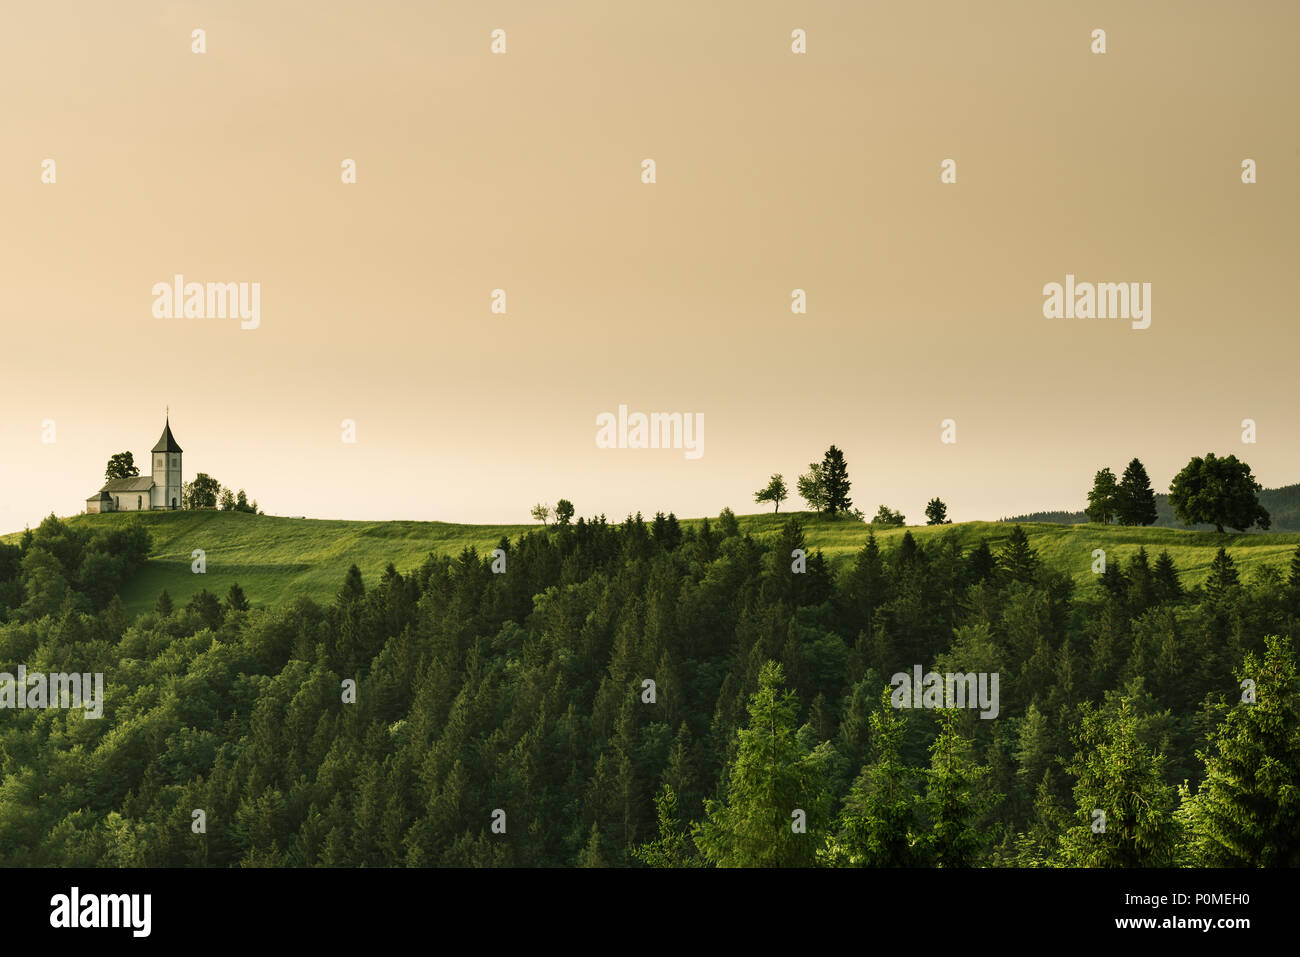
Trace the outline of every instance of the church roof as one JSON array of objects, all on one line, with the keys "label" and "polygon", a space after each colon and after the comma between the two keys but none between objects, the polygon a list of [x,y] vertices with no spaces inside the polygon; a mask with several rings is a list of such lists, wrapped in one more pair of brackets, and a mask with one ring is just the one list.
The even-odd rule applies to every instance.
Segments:
[{"label": "church roof", "polygon": [[179,447],[170,430],[169,421],[165,425],[164,431],[157,443],[150,452],[158,452],[181,453],[183,450]]},{"label": "church roof", "polygon": [[135,476],[109,480],[100,491],[105,493],[142,492],[151,490],[155,484],[152,478],[148,476]]},{"label": "church roof", "polygon": [[112,497],[107,491],[102,490],[87,498],[87,502],[96,501],[100,502],[105,501],[111,501]]}]

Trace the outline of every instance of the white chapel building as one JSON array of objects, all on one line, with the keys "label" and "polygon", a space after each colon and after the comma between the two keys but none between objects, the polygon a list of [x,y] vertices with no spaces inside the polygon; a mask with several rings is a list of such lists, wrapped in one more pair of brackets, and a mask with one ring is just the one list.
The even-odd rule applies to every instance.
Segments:
[{"label": "white chapel building", "polygon": [[182,484],[182,450],[172,435],[168,418],[161,436],[151,452],[151,476],[137,476],[110,480],[94,495],[86,500],[86,513],[172,509],[181,508]]}]

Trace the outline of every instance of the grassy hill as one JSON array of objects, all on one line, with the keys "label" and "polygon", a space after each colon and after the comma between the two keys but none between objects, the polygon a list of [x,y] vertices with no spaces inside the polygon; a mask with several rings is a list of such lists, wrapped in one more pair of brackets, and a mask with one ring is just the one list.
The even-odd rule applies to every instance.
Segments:
[{"label": "grassy hill", "polygon": [[[1300,532],[1300,483],[1273,489],[1263,489],[1259,495],[1259,502],[1270,512],[1271,526],[1270,531],[1288,533]],[[1047,522],[1071,525],[1087,523],[1088,519],[1084,511],[1051,511],[1020,515],[1002,520],[1009,522]],[[1183,529],[1188,528],[1175,518],[1167,493],[1155,493],[1157,513],[1156,526]],[[1198,525],[1191,528],[1197,531],[1213,531],[1212,525]]]},{"label": "grassy hill", "polygon": [[[232,512],[178,511],[74,516],[66,521],[76,524],[112,525],[138,516],[154,539],[151,559],[122,592],[122,599],[133,614],[150,608],[163,587],[180,603],[204,587],[221,597],[236,580],[254,605],[275,605],[301,593],[323,602],[332,601],[350,564],[357,564],[367,581],[373,581],[390,561],[402,572],[421,564],[430,552],[455,555],[467,546],[481,553],[492,550],[503,534],[513,539],[536,525],[461,525],[438,522],[398,521],[385,522],[297,519]],[[1126,560],[1144,545],[1152,558],[1167,547],[1188,586],[1202,582],[1217,547],[1226,546],[1246,579],[1257,568],[1270,564],[1284,572],[1300,539],[1300,533],[1217,534],[1151,526],[1146,528],[1022,522],[1034,548],[1049,566],[1071,570],[1079,584],[1091,582],[1092,549],[1105,548],[1109,561]],[[869,526],[849,520],[795,512],[803,523],[808,546],[821,549],[836,567],[848,565],[867,538]],[[913,527],[909,530],[920,541],[951,531],[967,550],[986,538],[994,549],[1010,535],[1012,525],[996,522],[970,522],[940,527]],[[757,536],[776,535],[788,514],[738,516],[741,529]],[[877,537],[884,549],[893,548],[905,529],[877,529]],[[205,551],[208,572],[202,576],[191,573],[191,553],[197,548]],[[0,536],[2,541],[15,542],[21,533]],[[683,526],[699,525],[700,520],[684,520]]]}]

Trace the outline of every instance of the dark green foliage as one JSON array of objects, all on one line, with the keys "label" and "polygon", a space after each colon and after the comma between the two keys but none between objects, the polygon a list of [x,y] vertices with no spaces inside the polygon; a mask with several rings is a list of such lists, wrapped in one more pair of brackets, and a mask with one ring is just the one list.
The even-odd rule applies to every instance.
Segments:
[{"label": "dark green foliage", "polygon": [[1086,514],[1090,521],[1109,524],[1117,515],[1119,500],[1119,487],[1114,474],[1109,468],[1103,468],[1096,473],[1093,486],[1089,493]]},{"label": "dark green foliage", "polygon": [[989,791],[986,784],[989,770],[976,764],[973,755],[973,741],[961,733],[958,722],[960,712],[946,708],[939,711],[940,726],[939,733],[931,747],[931,765],[925,772],[925,791],[924,804],[929,829],[923,845],[930,861],[937,867],[970,867],[982,862],[990,836],[978,827],[980,818],[1004,796]]},{"label": "dark green foliage", "polygon": [[824,456],[821,475],[826,497],[825,510],[832,515],[841,512],[850,512],[852,505],[849,495],[850,487],[846,463],[842,451],[833,445],[828,448]]},{"label": "dark green foliage", "polygon": [[903,763],[902,752],[906,722],[890,705],[887,689],[877,709],[869,716],[873,756],[872,762],[862,768],[847,796],[826,856],[827,862],[835,866],[874,867],[902,867],[916,865],[921,859],[916,831],[916,794],[919,772]]},{"label": "dark green foliage", "polygon": [[1217,532],[1223,533],[1225,525],[1241,532],[1257,524],[1262,529],[1270,528],[1270,514],[1259,502],[1260,485],[1254,478],[1249,466],[1232,455],[1220,458],[1208,452],[1204,458],[1194,457],[1173,480],[1170,487],[1169,500],[1175,515],[1187,525],[1206,523],[1214,525]]},{"label": "dark green foliage", "polygon": [[1132,700],[1124,698],[1115,717],[1085,704],[1081,709],[1081,726],[1076,741],[1079,748],[1070,769],[1076,780],[1074,792],[1078,824],[1067,831],[1063,841],[1064,861],[1073,866],[1100,867],[1168,867],[1174,863],[1181,831],[1174,815],[1174,790],[1163,778],[1164,758],[1139,741]]},{"label": "dark green foliage", "polygon": [[250,606],[248,601],[242,589],[237,582],[232,584],[228,592],[226,600],[226,610],[230,612],[241,611],[247,611]]},{"label": "dark green foliage", "polygon": [[872,520],[872,524],[884,527],[903,527],[905,524],[905,516],[899,512],[891,509],[882,503]]},{"label": "dark green foliage", "polygon": [[557,501],[555,507],[555,517],[557,525],[566,526],[570,524],[575,514],[575,507],[571,501],[562,498]]},{"label": "dark green foliage", "polygon": [[[602,516],[501,541],[509,572],[494,575],[491,557],[468,550],[365,578],[352,566],[325,608],[306,598],[252,610],[232,576],[210,565],[204,591],[176,608],[166,595],[132,622],[118,597],[150,550],[141,524],[68,526],[51,518],[0,553],[0,669],[104,671],[110,700],[99,721],[62,709],[5,711],[0,734],[0,866],[695,866],[701,863],[902,866],[1141,864],[1210,856],[1216,847],[1242,847],[1237,860],[1256,864],[1290,859],[1293,711],[1246,710],[1224,725],[1223,695],[1239,695],[1231,670],[1244,659],[1267,695],[1288,686],[1295,653],[1260,637],[1291,629],[1289,581],[1258,575],[1239,583],[1226,552],[1216,559],[1209,586],[1183,591],[1169,555],[1113,560],[1111,586],[1071,591],[1068,575],[1043,563],[1018,528],[994,552],[986,543],[964,552],[955,536],[899,534],[890,547],[874,536],[837,574],[794,520],[775,533],[747,536],[728,509],[714,523],[686,526],[669,513],[609,525]],[[999,717],[874,706],[892,675],[920,663],[939,672],[1000,673]],[[1122,806],[1112,844],[1096,844],[1082,804],[1106,798]],[[1171,787],[1189,781],[1184,830],[1168,824]],[[193,834],[189,812],[207,810],[208,833]],[[491,830],[494,808],[508,811],[507,833]],[[805,549],[804,573],[791,569],[794,548]],[[1213,732],[1213,757],[1195,760]],[[355,682],[356,698],[343,702],[344,681]],[[1135,800],[1162,810],[1129,814]]]},{"label": "dark green foliage", "polygon": [[1192,855],[1196,863],[1214,867],[1300,867],[1300,687],[1291,640],[1274,636],[1268,638],[1262,661],[1250,652],[1236,677],[1253,683],[1253,702],[1238,701],[1212,736],[1208,751],[1200,755],[1205,764],[1204,782],[1194,796],[1185,795],[1184,804],[1190,829]]},{"label": "dark green foliage", "polygon": [[114,479],[139,476],[139,468],[134,464],[133,453],[126,451],[111,455],[106,467],[105,479],[110,481]]},{"label": "dark green foliage", "polygon": [[1164,603],[1176,601],[1182,597],[1182,588],[1176,568],[1167,549],[1162,551],[1156,562],[1153,572],[1153,584],[1156,598],[1159,602]]},{"label": "dark green foliage", "polygon": [[1040,562],[1036,553],[1029,544],[1028,537],[1018,524],[1013,529],[1007,542],[998,556],[998,565],[1005,577],[1011,581],[1031,584],[1036,578]]},{"label": "dark green foliage", "polygon": [[812,866],[824,841],[830,802],[827,784],[829,745],[811,750],[796,732],[798,703],[793,692],[784,689],[785,676],[780,665],[768,661],[759,674],[757,691],[749,703],[749,724],[738,732],[738,748],[723,777],[722,799],[705,801],[706,818],[695,828],[695,842],[704,860],[717,867]]},{"label": "dark green foliage", "polygon": [[196,474],[195,479],[183,485],[183,507],[191,509],[216,509],[222,488],[219,482],[211,476],[201,472]]},{"label": "dark green foliage", "polygon": [[1157,520],[1157,511],[1154,493],[1147,473],[1140,460],[1134,457],[1128,465],[1119,484],[1115,501],[1115,511],[1118,522],[1123,525],[1138,526],[1152,525]]},{"label": "dark green foliage", "polygon": [[947,506],[937,497],[930,500],[927,504],[925,511],[927,518],[926,525],[937,525],[950,524],[950,520],[947,519]]},{"label": "dark green foliage", "polygon": [[1224,548],[1220,547],[1212,561],[1205,585],[1205,592],[1212,601],[1218,602],[1224,600],[1239,584],[1239,577],[1234,563]]}]

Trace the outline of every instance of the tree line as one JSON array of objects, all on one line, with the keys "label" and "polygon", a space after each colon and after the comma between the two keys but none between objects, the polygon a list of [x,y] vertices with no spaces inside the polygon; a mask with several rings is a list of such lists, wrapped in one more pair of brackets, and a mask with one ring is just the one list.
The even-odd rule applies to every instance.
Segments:
[{"label": "tree line", "polygon": [[[853,507],[849,495],[851,487],[845,459],[841,450],[832,444],[819,462],[810,463],[808,471],[797,478],[796,488],[810,510],[830,516],[847,515],[859,521],[866,521],[864,513]],[[753,494],[757,504],[773,503],[775,513],[779,513],[780,504],[789,498],[789,490],[782,473],[773,473],[765,486]],[[883,527],[902,527],[906,524],[905,515],[882,504],[870,524]],[[927,525],[949,524],[946,504],[936,497],[930,500],[926,507]]]},{"label": "tree line", "polygon": [[[97,722],[63,709],[9,711],[0,725],[0,863],[54,866],[790,866],[1019,866],[1290,865],[1300,863],[1300,823],[1292,796],[1300,785],[1300,708],[1291,639],[1300,620],[1300,548],[1286,576],[1266,568],[1245,579],[1222,548],[1205,583],[1190,586],[1168,552],[1114,561],[1086,588],[1041,559],[1019,526],[988,539],[964,539],[958,526],[921,543],[906,532],[888,549],[873,535],[840,571],[806,542],[797,519],[765,538],[745,534],[727,509],[714,521],[579,519],[499,541],[500,555],[435,555],[404,573],[391,566],[368,582],[354,566],[329,604],[302,598],[253,609],[226,578],[178,608],[163,594],[152,610],[130,617],[117,595],[149,547],[140,525],[78,529],[51,518],[0,552],[0,671],[104,671],[106,715]],[[891,676],[919,665],[937,672],[999,673],[1002,708],[994,721],[965,709],[894,709]],[[192,830],[194,809],[205,811],[206,831]]]},{"label": "tree line", "polygon": [[[1186,525],[1211,524],[1221,534],[1227,526],[1242,532],[1254,526],[1267,530],[1271,523],[1269,512],[1259,501],[1261,486],[1254,478],[1249,465],[1232,455],[1220,457],[1208,452],[1204,457],[1194,456],[1170,483],[1169,501],[1176,517]],[[1088,497],[1086,513],[1090,521],[1135,526],[1150,526],[1157,521],[1156,499],[1145,468],[1138,458],[1133,458],[1118,482],[1109,467],[1098,470]]]}]

